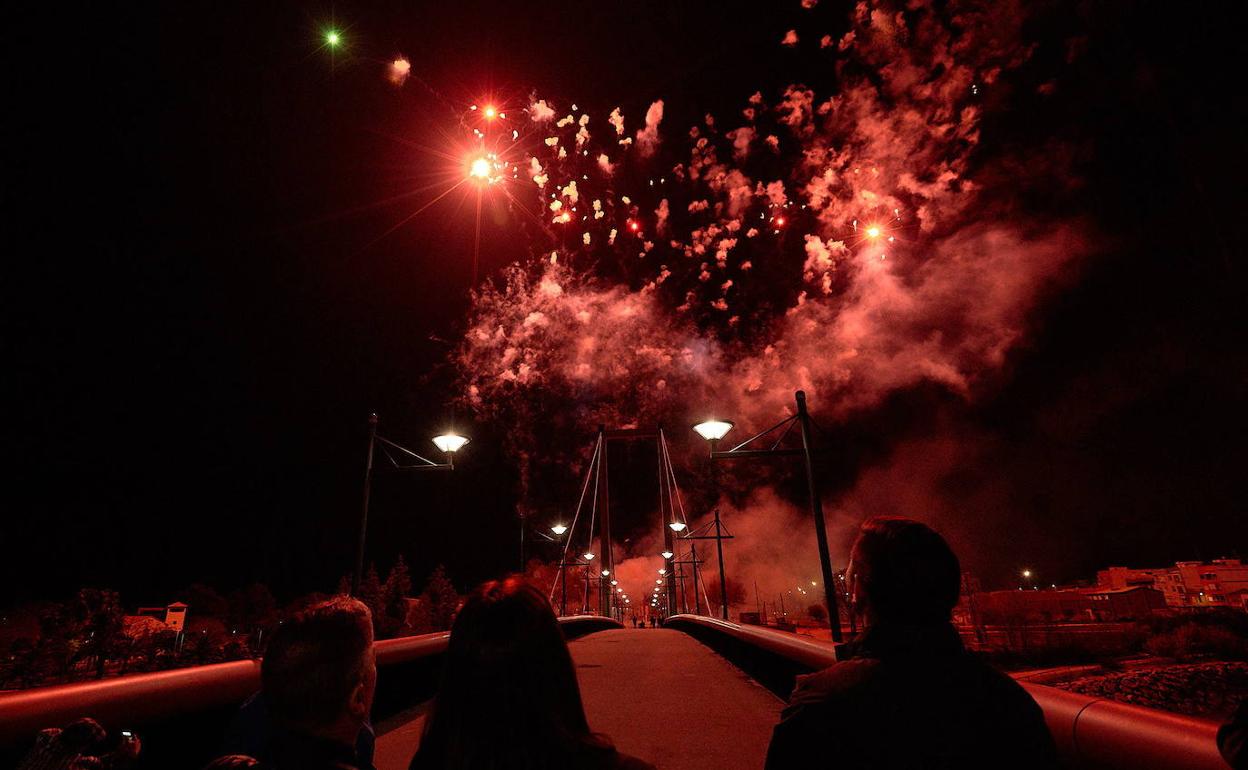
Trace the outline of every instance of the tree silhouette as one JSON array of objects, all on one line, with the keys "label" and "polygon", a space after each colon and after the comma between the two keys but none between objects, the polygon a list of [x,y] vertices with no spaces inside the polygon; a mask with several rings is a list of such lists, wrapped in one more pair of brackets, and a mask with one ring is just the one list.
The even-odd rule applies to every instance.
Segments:
[{"label": "tree silhouette", "polygon": [[223,596],[210,586],[202,583],[195,583],[178,593],[178,599],[188,605],[188,616],[192,615],[224,619],[229,615],[229,603]]},{"label": "tree silhouette", "polygon": [[365,604],[371,612],[375,634],[381,638],[385,605],[384,587],[379,577],[375,564],[370,564],[368,570],[360,584],[359,592],[356,598]]},{"label": "tree silhouette", "polygon": [[403,633],[407,618],[407,599],[411,592],[412,584],[409,570],[401,553],[390,571],[382,588],[383,607],[383,621],[382,625],[385,636],[394,636]]},{"label": "tree silhouette", "polygon": [[449,630],[460,603],[460,597],[446,574],[444,566],[438,565],[428,577],[421,599],[428,605],[429,623],[434,631]]},{"label": "tree silhouette", "polygon": [[120,642],[124,641],[123,628],[124,614],[117,592],[109,590],[85,588],[80,590],[70,608],[74,634],[77,638],[77,649],[74,660],[93,658],[96,678],[103,678],[108,659],[117,649]]}]

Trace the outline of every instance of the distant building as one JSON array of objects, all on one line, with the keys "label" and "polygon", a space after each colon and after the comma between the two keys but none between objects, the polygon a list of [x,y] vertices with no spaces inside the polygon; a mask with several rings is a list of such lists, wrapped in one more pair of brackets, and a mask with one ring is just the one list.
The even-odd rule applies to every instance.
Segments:
[{"label": "distant building", "polygon": [[1156,584],[1158,577],[1166,572],[1165,568],[1155,569],[1138,569],[1116,566],[1097,571],[1096,588],[1113,589],[1113,590],[1141,586],[1153,588],[1159,588]]},{"label": "distant building", "polygon": [[174,631],[180,632],[184,630],[187,616],[188,605],[180,602],[175,602],[164,607],[141,607],[137,609],[136,616],[155,618]]},{"label": "distant building", "polygon": [[1012,590],[983,592],[975,596],[983,622],[991,624],[1071,622],[1096,620],[1093,601],[1083,591],[1075,589],[1046,589],[1042,590]]},{"label": "distant building", "polygon": [[1158,589],[1164,597],[1166,606],[1173,608],[1204,608],[1227,607],[1243,610],[1244,606],[1240,593],[1248,590],[1248,567],[1238,559],[1216,559],[1208,562],[1190,561],[1178,562],[1172,567],[1141,569],[1122,567],[1111,567],[1097,572],[1097,590],[1120,590],[1135,587],[1146,587]]},{"label": "distant building", "polygon": [[1243,608],[1242,600],[1238,605],[1233,597],[1241,591],[1248,590],[1248,567],[1238,559],[1216,559],[1208,562],[1192,561],[1179,562],[1158,577],[1158,586],[1164,593],[1168,606],[1182,608],[1209,608],[1222,607]]},{"label": "distant building", "polygon": [[1091,610],[1094,617],[1099,620],[1111,621],[1132,620],[1144,618],[1156,611],[1166,609],[1166,600],[1162,592],[1152,587],[1137,585],[1120,588],[1105,588],[1081,589],[1092,603]]}]

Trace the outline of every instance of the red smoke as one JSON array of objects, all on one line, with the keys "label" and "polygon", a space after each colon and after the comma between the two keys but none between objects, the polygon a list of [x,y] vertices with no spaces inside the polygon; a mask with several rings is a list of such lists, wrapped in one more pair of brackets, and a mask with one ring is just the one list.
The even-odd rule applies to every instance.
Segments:
[{"label": "red smoke", "polygon": [[[1007,153],[980,148],[985,110],[1009,100],[1008,74],[1028,60],[1031,48],[1020,36],[1025,14],[1019,2],[952,3],[940,11],[916,1],[901,11],[859,3],[849,31],[832,43],[840,90],[822,95],[795,83],[770,106],[757,93],[744,109],[744,123],[722,133],[711,116],[690,130],[682,158],[676,136],[661,137],[663,101],[656,101],[631,137],[618,110],[609,117],[559,110],[554,101],[534,101],[530,113],[545,136],[517,195],[533,196],[541,212],[564,211],[566,222],[535,233],[532,261],[508,268],[498,282],[480,288],[457,358],[471,408],[481,417],[505,421],[513,455],[520,458],[523,506],[572,504],[542,498],[551,478],[579,472],[589,441],[568,443],[567,436],[588,436],[596,425],[684,424],[712,414],[736,420],[741,439],[791,413],[794,389],[805,389],[817,416],[830,425],[876,407],[891,394],[932,382],[971,402],[992,383],[1048,294],[1063,287],[1089,247],[1082,224],[1027,215],[1017,204],[1026,182],[998,170],[1017,165]],[[772,489],[741,491],[742,508],[725,505],[725,517],[738,537],[727,550],[729,575],[770,595],[818,576],[810,522]],[[854,491],[828,503],[835,561],[842,566],[852,527],[872,512],[921,514],[930,509],[930,482],[912,473],[879,487],[868,468]],[[658,568],[655,541],[635,543],[638,561],[621,560],[618,573],[638,579]],[[1068,173],[1055,161],[1043,173],[1060,179]]]}]

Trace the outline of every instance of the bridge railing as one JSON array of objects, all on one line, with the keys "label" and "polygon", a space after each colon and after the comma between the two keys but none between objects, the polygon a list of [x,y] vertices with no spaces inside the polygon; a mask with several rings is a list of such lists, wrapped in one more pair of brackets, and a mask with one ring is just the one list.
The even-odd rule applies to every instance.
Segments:
[{"label": "bridge railing", "polygon": [[[1150,768],[1157,770],[1228,770],[1216,746],[1216,722],[1107,700],[1031,683],[1020,683],[1039,704],[1066,767],[1108,770]],[[690,634],[715,649],[781,697],[788,697],[796,675],[823,669],[836,661],[831,646],[797,638],[791,634],[694,615],[679,615],[669,618],[664,625]]]},{"label": "bridge railing", "polygon": [[[144,743],[139,767],[198,768],[212,757],[235,710],[260,686],[260,661],[244,660],[32,689],[0,694],[0,767],[13,766],[41,729],[61,726],[80,717],[92,717],[108,729],[132,729]],[[378,641],[375,645],[379,675],[373,719],[378,720],[428,699],[435,693],[442,655],[445,651],[450,634],[446,632]],[[597,616],[573,616],[559,619],[566,638],[572,639],[598,630],[621,627],[617,621]]]}]

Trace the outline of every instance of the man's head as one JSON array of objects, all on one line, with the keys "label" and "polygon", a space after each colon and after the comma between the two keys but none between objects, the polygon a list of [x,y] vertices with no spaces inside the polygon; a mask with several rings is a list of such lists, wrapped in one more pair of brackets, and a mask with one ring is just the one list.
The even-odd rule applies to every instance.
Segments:
[{"label": "man's head", "polygon": [[958,560],[944,539],[924,524],[908,519],[892,517],[875,517],[864,522],[852,549],[847,572],[852,603],[871,622],[889,622],[918,624],[948,621],[960,594],[961,574]]},{"label": "man's head", "polygon": [[273,635],[262,662],[262,684],[265,701],[273,717],[281,723],[317,734],[342,733],[354,740],[355,732],[366,720],[371,709],[376,680],[371,613],[362,602],[343,596],[309,607],[286,621]]}]

